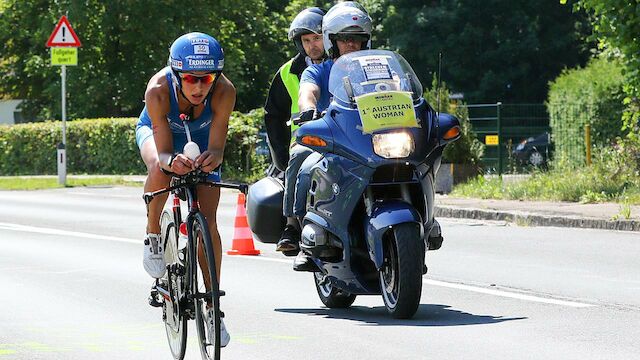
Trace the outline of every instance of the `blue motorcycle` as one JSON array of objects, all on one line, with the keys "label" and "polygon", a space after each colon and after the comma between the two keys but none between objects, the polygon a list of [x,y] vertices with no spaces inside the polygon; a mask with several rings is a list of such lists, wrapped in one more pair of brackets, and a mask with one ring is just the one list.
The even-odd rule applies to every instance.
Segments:
[{"label": "blue motorcycle", "polygon": [[[439,167],[444,146],[460,137],[459,119],[447,114],[437,114],[422,96],[423,88],[411,67],[400,54],[383,50],[364,50],[344,55],[335,62],[330,75],[329,90],[333,94],[332,103],[322,118],[305,123],[297,130],[296,141],[320,154],[318,161],[303,165],[296,186],[296,210],[302,229],[301,250],[310,255],[320,271],[313,273],[318,296],[327,307],[345,308],[350,306],[358,295],[382,295],[386,309],[394,318],[411,318],[417,310],[422,292],[422,277],[426,272],[425,251],[439,249],[442,243],[440,227],[433,217],[435,175]],[[247,203],[249,225],[258,241],[276,243],[285,224],[282,215],[282,183],[276,177],[266,177],[250,187]]]}]

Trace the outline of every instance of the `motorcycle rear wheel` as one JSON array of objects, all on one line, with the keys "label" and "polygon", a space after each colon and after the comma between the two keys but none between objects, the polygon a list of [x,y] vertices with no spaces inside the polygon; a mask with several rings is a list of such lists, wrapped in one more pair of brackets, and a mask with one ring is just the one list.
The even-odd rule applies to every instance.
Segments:
[{"label": "motorcycle rear wheel", "polygon": [[420,235],[419,228],[414,224],[406,223],[395,226],[383,242],[383,251],[384,257],[383,264],[379,272],[379,278],[382,295],[385,306],[389,314],[398,319],[407,319],[413,317],[419,305],[422,287],[422,272],[424,256],[424,246]]},{"label": "motorcycle rear wheel", "polygon": [[327,308],[347,308],[351,306],[356,299],[356,295],[351,294],[340,289],[333,287],[330,282],[323,284],[321,284],[324,274],[318,272],[314,272],[314,282],[320,299]]}]

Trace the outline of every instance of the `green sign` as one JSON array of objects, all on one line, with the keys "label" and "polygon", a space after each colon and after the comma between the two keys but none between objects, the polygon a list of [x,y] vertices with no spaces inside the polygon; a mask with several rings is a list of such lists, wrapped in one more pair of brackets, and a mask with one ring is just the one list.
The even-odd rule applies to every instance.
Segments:
[{"label": "green sign", "polygon": [[51,47],[51,65],[71,65],[75,66],[78,62],[78,49],[75,47]]},{"label": "green sign", "polygon": [[364,133],[371,133],[375,131],[390,128],[413,127],[419,127],[416,118],[411,93],[399,91],[387,91],[365,94],[355,98],[361,118]]}]

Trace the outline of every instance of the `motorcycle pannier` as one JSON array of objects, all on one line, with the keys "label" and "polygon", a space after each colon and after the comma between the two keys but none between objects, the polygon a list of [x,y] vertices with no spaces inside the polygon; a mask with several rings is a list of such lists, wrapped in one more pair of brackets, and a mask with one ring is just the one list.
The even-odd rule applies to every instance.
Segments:
[{"label": "motorcycle pannier", "polygon": [[257,182],[249,187],[247,199],[247,218],[250,229],[259,241],[265,243],[277,243],[285,226],[286,220],[282,214],[283,198],[284,190],[282,182],[272,177],[266,177]]}]

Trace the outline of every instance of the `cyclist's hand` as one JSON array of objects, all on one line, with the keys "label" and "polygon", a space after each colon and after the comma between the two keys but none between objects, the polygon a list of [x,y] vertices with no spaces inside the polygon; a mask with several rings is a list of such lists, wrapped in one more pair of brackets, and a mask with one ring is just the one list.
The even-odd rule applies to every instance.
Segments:
[{"label": "cyclist's hand", "polygon": [[222,162],[222,152],[216,151],[206,150],[198,156],[195,160],[195,167],[201,169],[204,173],[209,173],[219,166]]},{"label": "cyclist's hand", "polygon": [[177,154],[174,159],[170,171],[178,175],[184,175],[192,171],[196,168],[191,160],[182,154]]}]

